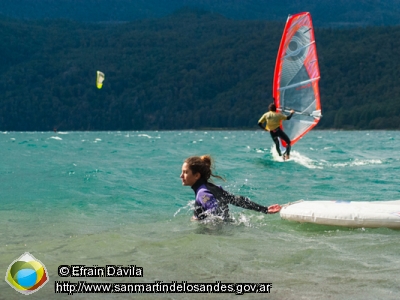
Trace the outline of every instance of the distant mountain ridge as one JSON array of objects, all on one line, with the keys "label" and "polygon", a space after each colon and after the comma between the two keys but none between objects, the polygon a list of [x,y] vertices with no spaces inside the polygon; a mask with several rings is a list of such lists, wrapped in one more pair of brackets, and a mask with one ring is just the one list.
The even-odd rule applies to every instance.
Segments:
[{"label": "distant mountain ridge", "polygon": [[[220,15],[199,10],[182,10],[168,17],[155,20],[143,20],[119,24],[80,23],[66,20],[25,21],[0,19],[0,64],[0,131],[75,130],[164,130],[214,128],[256,129],[258,119],[272,100],[271,95],[275,61],[284,22],[230,20]],[[321,75],[320,87],[323,117],[318,125],[318,129],[400,129],[400,36],[400,26],[343,29],[317,28],[315,32]],[[106,79],[101,90],[95,86],[96,70],[104,71]]]},{"label": "distant mountain ridge", "polygon": [[360,0],[356,1],[340,0],[325,0],[321,1],[313,0],[220,0],[107,0],[0,0],[0,14],[8,17],[20,19],[65,19],[88,22],[123,22],[144,19],[152,19],[166,16],[184,7],[200,8],[209,11],[221,14],[227,18],[243,20],[258,20],[285,21],[288,15],[303,11],[311,12],[315,27],[343,27],[388,26],[400,24],[400,0]]}]

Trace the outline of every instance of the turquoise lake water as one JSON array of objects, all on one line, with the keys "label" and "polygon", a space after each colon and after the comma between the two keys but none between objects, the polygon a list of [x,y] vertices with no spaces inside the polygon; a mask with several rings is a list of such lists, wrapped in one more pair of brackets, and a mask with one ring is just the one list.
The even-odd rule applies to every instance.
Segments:
[{"label": "turquoise lake water", "polygon": [[[400,131],[312,131],[292,147],[292,160],[281,162],[273,151],[272,142],[267,132],[257,131],[66,132],[0,132],[0,268],[5,276],[9,264],[27,251],[45,265],[51,279],[43,288],[28,297],[32,299],[226,299],[233,297],[240,299],[398,299],[400,291],[400,231],[384,228],[373,229],[363,228],[356,229],[295,223],[280,219],[279,214],[267,215],[230,206],[235,222],[222,224],[202,224],[190,222],[195,194],[190,188],[182,186],[179,176],[184,159],[193,155],[211,154],[215,162],[215,173],[224,177],[226,181],[214,181],[232,193],[246,196],[263,205],[282,204],[299,200],[387,201],[400,199]],[[75,294],[71,296],[53,293],[55,280],[142,283],[184,281],[191,283],[273,283],[270,294],[157,294]],[[135,265],[143,268],[143,278],[62,278],[57,275],[58,265],[112,265]],[[4,280],[0,280],[0,299],[28,299],[9,286]]]}]

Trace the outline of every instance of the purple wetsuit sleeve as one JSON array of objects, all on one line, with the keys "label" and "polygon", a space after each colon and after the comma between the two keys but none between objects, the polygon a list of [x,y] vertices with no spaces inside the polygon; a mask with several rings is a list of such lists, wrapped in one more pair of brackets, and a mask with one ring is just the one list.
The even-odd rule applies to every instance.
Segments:
[{"label": "purple wetsuit sleeve", "polygon": [[202,207],[204,211],[211,210],[217,207],[217,202],[214,196],[211,192],[204,188],[200,188],[196,196],[196,203],[197,205]]}]

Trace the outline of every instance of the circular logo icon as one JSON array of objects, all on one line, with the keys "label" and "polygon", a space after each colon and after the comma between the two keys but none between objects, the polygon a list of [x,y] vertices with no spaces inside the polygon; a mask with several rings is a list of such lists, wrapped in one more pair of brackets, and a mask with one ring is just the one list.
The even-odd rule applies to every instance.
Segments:
[{"label": "circular logo icon", "polygon": [[35,292],[41,288],[49,280],[47,271],[44,265],[39,261],[33,257],[30,253],[26,252],[20,257],[12,263],[7,270],[5,279],[8,284],[12,287],[19,292],[23,294],[30,294]]}]

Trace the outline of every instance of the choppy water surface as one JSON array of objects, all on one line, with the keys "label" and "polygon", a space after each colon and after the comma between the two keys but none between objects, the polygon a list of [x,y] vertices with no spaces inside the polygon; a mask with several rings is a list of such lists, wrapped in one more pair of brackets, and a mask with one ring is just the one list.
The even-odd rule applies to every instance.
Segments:
[{"label": "choppy water surface", "polygon": [[[281,219],[278,215],[265,215],[232,207],[235,222],[224,224],[201,224],[190,221],[194,196],[191,188],[182,186],[179,176],[183,160],[190,155],[211,154],[215,161],[216,173],[226,178],[226,182],[216,181],[229,191],[246,196],[263,205],[282,204],[299,200],[324,200],[379,201],[400,199],[400,156],[400,131],[320,131],[314,130],[293,146],[292,159],[282,163],[272,149],[272,142],[268,134],[261,131],[206,131],[138,132],[0,132],[0,269],[5,274],[9,264],[27,251],[45,264],[51,279],[39,292],[28,296],[32,299],[58,299],[68,296],[54,293],[54,281],[63,279],[57,275],[57,266],[78,264],[104,266],[108,264],[135,265],[143,268],[144,276],[140,278],[66,278],[72,282],[83,280],[91,282],[217,282],[244,282],[273,283],[271,295],[247,294],[238,297],[248,299],[397,299],[400,289],[398,273],[400,260],[399,231],[388,229],[355,229],[292,223]],[[169,299],[229,299],[233,294],[152,294],[135,296],[140,299],[164,298]],[[74,294],[79,299],[132,299],[132,294]],[[3,279],[0,283],[0,299],[19,299],[23,296],[7,285]]]}]

